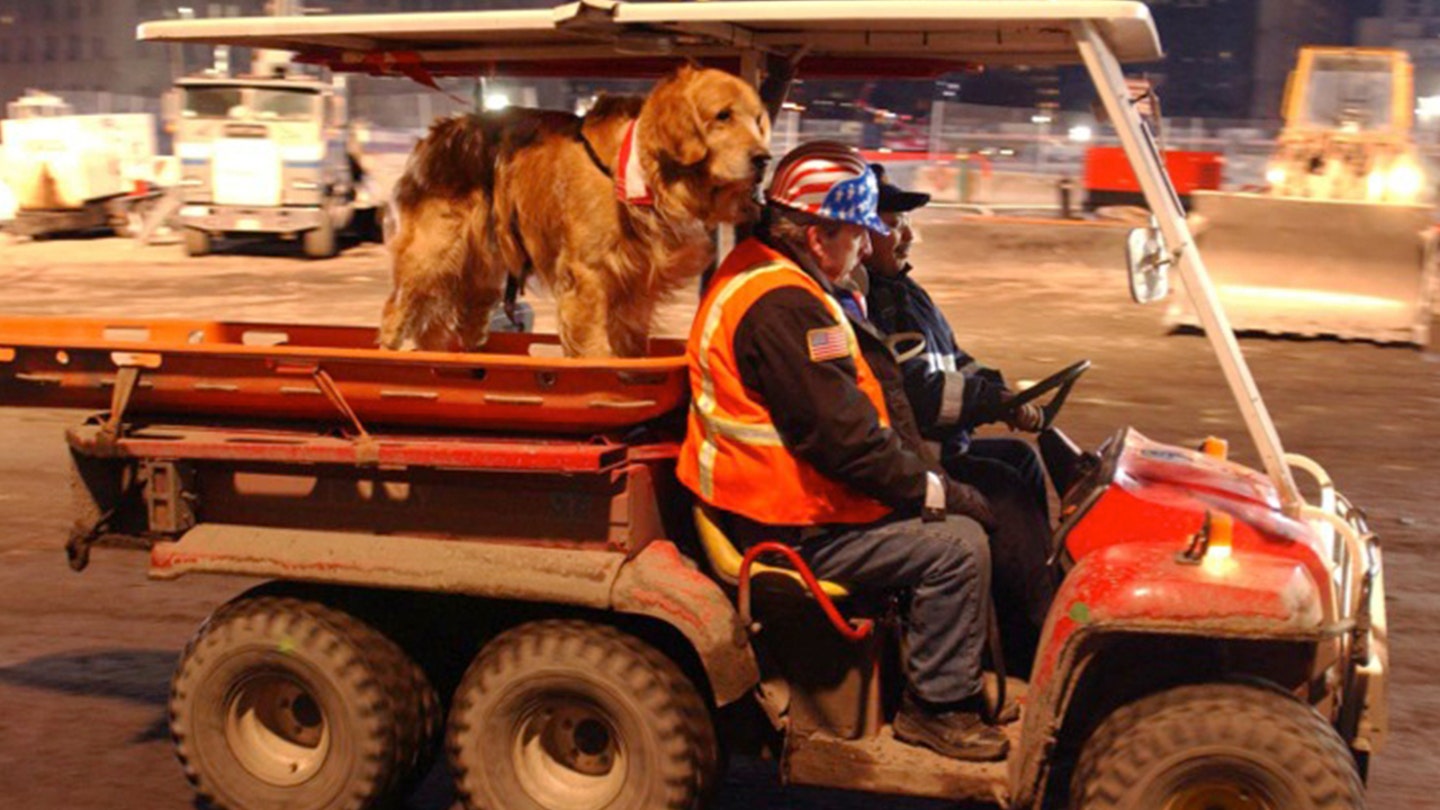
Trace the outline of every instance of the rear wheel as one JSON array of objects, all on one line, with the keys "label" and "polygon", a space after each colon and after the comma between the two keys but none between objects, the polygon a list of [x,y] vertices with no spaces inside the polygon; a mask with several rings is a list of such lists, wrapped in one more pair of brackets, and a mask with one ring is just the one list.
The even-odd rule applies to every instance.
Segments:
[{"label": "rear wheel", "polygon": [[315,228],[304,232],[302,236],[302,243],[305,256],[312,259],[321,259],[333,257],[337,251],[337,242],[335,230],[328,214],[322,211],[321,224]]},{"label": "rear wheel", "polygon": [[1365,807],[1363,790],[1351,755],[1332,728],[1313,709],[1287,696],[1256,687],[1237,685],[1185,686],[1147,697],[1120,709],[1103,722],[1084,747],[1071,788],[1071,808],[1079,810],[1346,810]]},{"label": "rear wheel", "polygon": [[384,636],[352,616],[319,603],[284,596],[244,596],[217,610],[188,645],[172,682],[171,727],[178,758],[198,793],[216,807],[232,810],[284,807],[294,810],[362,810],[384,804],[414,762],[420,735],[417,722],[420,712],[405,654]]},{"label": "rear wheel", "polygon": [[487,645],[469,668],[456,694],[446,742],[459,794],[471,810],[680,810],[699,806],[717,771],[717,746],[709,712],[697,690],[674,663],[655,649],[610,627],[574,621],[540,621],[512,629]]},{"label": "rear wheel", "polygon": [[192,257],[198,257],[208,255],[212,249],[212,237],[208,232],[197,228],[184,228],[183,243],[186,254]]}]

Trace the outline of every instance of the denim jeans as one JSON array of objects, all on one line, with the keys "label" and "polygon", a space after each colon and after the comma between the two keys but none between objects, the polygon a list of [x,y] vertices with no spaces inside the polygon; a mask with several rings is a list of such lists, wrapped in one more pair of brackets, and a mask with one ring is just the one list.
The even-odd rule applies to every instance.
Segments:
[{"label": "denim jeans", "polygon": [[838,525],[806,530],[762,526],[732,515],[730,533],[737,545],[748,546],[765,538],[793,544],[817,576],[846,585],[854,591],[884,592],[903,589],[911,591],[905,629],[906,669],[912,690],[925,701],[941,704],[958,702],[980,693],[990,596],[990,552],[984,529],[971,519],[952,515],[942,522],[924,522],[918,517],[894,517],[864,525]]}]

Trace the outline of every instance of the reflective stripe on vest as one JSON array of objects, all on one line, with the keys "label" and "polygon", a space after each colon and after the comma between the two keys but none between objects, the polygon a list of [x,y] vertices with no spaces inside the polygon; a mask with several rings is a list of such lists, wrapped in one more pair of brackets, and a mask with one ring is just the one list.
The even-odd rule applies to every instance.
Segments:
[{"label": "reflective stripe on vest", "polygon": [[[681,477],[707,502],[745,514],[747,505],[753,509],[749,517],[766,522],[859,522],[877,519],[889,512],[889,508],[822,475],[788,451],[763,405],[747,397],[740,389],[728,390],[740,382],[727,377],[736,370],[724,371],[727,408],[739,404],[742,410],[727,414],[721,406],[714,363],[720,358],[733,365],[732,348],[716,342],[734,340],[727,330],[726,306],[750,284],[763,279],[767,288],[796,286],[820,298],[844,334],[849,352],[857,367],[858,385],[875,406],[883,426],[889,424],[883,396],[861,354],[857,338],[842,308],[800,269],[770,250],[747,245],[748,251],[737,248],[731,260],[761,262],[727,278],[723,267],[712,294],[703,305],[702,318],[692,330],[693,393],[691,429],[681,461]],[[737,495],[735,490],[716,493],[717,467],[724,453],[727,486],[738,486],[744,480],[733,477],[748,467],[728,467],[737,463],[766,465],[754,469],[780,475],[772,495],[786,493],[768,500],[751,489],[751,495]],[[730,313],[730,329],[744,313]],[[794,274],[793,279],[776,278],[777,274]],[[750,293],[763,296],[767,289]]]},{"label": "reflective stripe on vest", "polygon": [[[750,281],[763,274],[792,271],[783,264],[769,263],[739,274],[725,283],[716,294],[716,298],[709,308],[701,336],[698,353],[701,381],[701,389],[692,403],[707,431],[701,453],[702,494],[713,496],[713,466],[716,450],[712,436],[719,435],[752,446],[783,446],[782,439],[773,424],[752,424],[726,418],[716,413],[714,379],[710,367],[709,351],[722,318],[725,304]],[[843,330],[852,356],[858,356],[858,341],[848,318],[839,304],[828,295],[821,298]],[[889,422],[882,412],[882,425]]]},{"label": "reflective stripe on vest", "polygon": [[745,444],[765,446],[782,446],[781,437],[773,424],[749,424],[726,418],[718,414],[715,400],[715,383],[709,355],[715,334],[719,329],[724,312],[724,305],[751,280],[763,274],[788,271],[784,265],[772,262],[742,273],[729,280],[717,291],[715,299],[708,308],[699,343],[697,355],[701,384],[692,404],[704,429],[699,456],[699,467],[701,479],[701,493],[706,499],[714,497],[714,460],[718,452],[714,439],[717,434]]}]

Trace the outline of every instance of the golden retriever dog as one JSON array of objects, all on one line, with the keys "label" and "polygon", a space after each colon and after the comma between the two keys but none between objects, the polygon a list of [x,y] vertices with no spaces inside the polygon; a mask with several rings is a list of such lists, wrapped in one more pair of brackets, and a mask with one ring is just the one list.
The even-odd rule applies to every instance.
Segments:
[{"label": "golden retriever dog", "polygon": [[583,119],[566,113],[524,110],[464,115],[438,121],[412,153],[394,194],[389,247],[393,262],[393,289],[384,307],[379,343],[391,349],[472,350],[485,344],[492,313],[502,297],[508,274],[523,280],[533,270],[556,297],[561,344],[569,357],[644,356],[655,306],[678,287],[704,270],[715,257],[710,230],[721,223],[743,224],[759,214],[757,189],[768,160],[769,117],[754,88],[723,71],[686,66],[659,82],[645,98],[602,98]]}]

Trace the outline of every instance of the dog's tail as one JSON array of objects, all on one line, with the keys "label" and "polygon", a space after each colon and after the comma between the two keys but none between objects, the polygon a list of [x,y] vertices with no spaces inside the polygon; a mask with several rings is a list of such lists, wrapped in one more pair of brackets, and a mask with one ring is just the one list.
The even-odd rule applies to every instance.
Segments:
[{"label": "dog's tail", "polygon": [[436,121],[425,136],[417,143],[395,188],[394,201],[401,210],[414,209],[422,200],[439,198],[460,199],[469,197],[479,192],[488,197],[493,193],[495,157],[498,146],[498,126],[503,116],[467,114],[461,114]]}]

